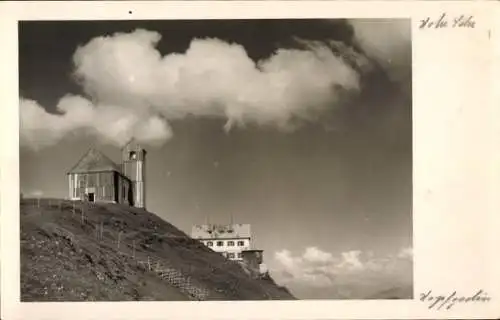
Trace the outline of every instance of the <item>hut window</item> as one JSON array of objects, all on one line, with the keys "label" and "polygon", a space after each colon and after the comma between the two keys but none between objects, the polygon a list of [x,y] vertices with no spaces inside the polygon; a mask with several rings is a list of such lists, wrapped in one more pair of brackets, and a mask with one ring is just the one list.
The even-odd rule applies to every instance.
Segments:
[{"label": "hut window", "polygon": [[237,256],[240,260],[242,257],[242,253],[237,253]]},{"label": "hut window", "polygon": [[213,246],[213,242],[212,241],[208,241],[206,244],[207,246],[212,247]]},{"label": "hut window", "polygon": [[223,246],[223,241],[217,241],[216,245],[220,247],[221,246]]},{"label": "hut window", "polygon": [[230,246],[234,246],[235,245],[234,241],[228,241],[227,245]]},{"label": "hut window", "polygon": [[238,246],[244,246],[244,241],[238,241]]},{"label": "hut window", "polygon": [[235,257],[235,253],[228,253],[228,257],[231,259],[234,259]]}]

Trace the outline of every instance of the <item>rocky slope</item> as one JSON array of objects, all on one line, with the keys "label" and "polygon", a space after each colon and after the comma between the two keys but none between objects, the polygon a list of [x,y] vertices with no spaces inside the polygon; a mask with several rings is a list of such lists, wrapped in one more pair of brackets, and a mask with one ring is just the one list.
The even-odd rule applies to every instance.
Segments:
[{"label": "rocky slope", "polygon": [[295,299],[287,289],[277,285],[270,276],[256,278],[244,270],[239,264],[227,260],[152,213],[144,210],[116,204],[91,204],[53,199],[22,199],[21,207],[21,301],[112,301],[155,300],[159,301],[178,300],[248,300]]}]

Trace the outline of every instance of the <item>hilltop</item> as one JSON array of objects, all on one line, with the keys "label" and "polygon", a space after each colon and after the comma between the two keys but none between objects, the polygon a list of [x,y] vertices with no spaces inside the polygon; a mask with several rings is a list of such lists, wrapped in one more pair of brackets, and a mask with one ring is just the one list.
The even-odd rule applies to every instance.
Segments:
[{"label": "hilltop", "polygon": [[154,214],[142,209],[116,204],[85,203],[54,199],[22,199],[20,208],[21,234],[21,301],[137,301],[154,300],[161,301],[184,300],[250,300],[295,299],[286,288],[278,286],[269,275],[257,276],[236,263],[226,259],[220,254],[213,251]]}]

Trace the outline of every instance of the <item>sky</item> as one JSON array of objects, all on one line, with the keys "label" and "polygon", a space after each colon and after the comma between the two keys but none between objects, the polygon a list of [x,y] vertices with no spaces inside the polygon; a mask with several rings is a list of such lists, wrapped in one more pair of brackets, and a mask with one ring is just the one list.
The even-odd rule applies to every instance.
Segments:
[{"label": "sky", "polygon": [[94,145],[116,162],[120,161],[120,147],[131,138],[140,141],[147,150],[146,181],[147,209],[189,234],[192,224],[234,222],[251,224],[255,247],[264,250],[265,263],[278,283],[286,285],[299,298],[336,298],[361,299],[389,290],[412,290],[412,137],[411,114],[411,42],[409,20],[158,20],[154,21],[107,21],[21,22],[19,26],[20,154],[21,192],[27,196],[41,192],[48,197],[67,197],[66,172]]}]

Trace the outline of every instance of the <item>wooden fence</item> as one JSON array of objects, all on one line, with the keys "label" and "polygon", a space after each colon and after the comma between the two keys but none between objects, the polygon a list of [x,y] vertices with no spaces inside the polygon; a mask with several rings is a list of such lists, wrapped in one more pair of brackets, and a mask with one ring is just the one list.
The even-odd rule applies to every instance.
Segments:
[{"label": "wooden fence", "polygon": [[[137,259],[136,240],[126,235],[121,231],[105,230],[104,221],[93,221],[87,219],[87,212],[91,209],[98,207],[99,203],[66,200],[54,199],[42,199],[43,202],[48,201],[49,206],[54,206],[62,212],[63,206],[69,206],[71,209],[72,216],[77,216],[81,224],[90,224],[95,230],[95,239],[99,245],[104,239],[103,234],[112,232],[116,233],[116,249],[120,255],[126,256],[130,258],[139,266],[146,269],[149,272],[153,272],[162,279],[185,294],[193,300],[206,300],[209,296],[209,290],[201,285],[196,283],[191,277],[185,275],[171,265],[166,260],[149,253],[146,254],[147,260]],[[44,226],[53,232],[67,239],[72,243],[78,243],[78,236],[66,229],[53,223],[45,223]],[[126,240],[131,241],[132,254],[127,253],[120,250],[120,246],[124,247]],[[40,208],[41,199],[34,199],[32,206]],[[30,200],[22,199],[23,203]],[[38,215],[42,214],[39,209]]]}]

